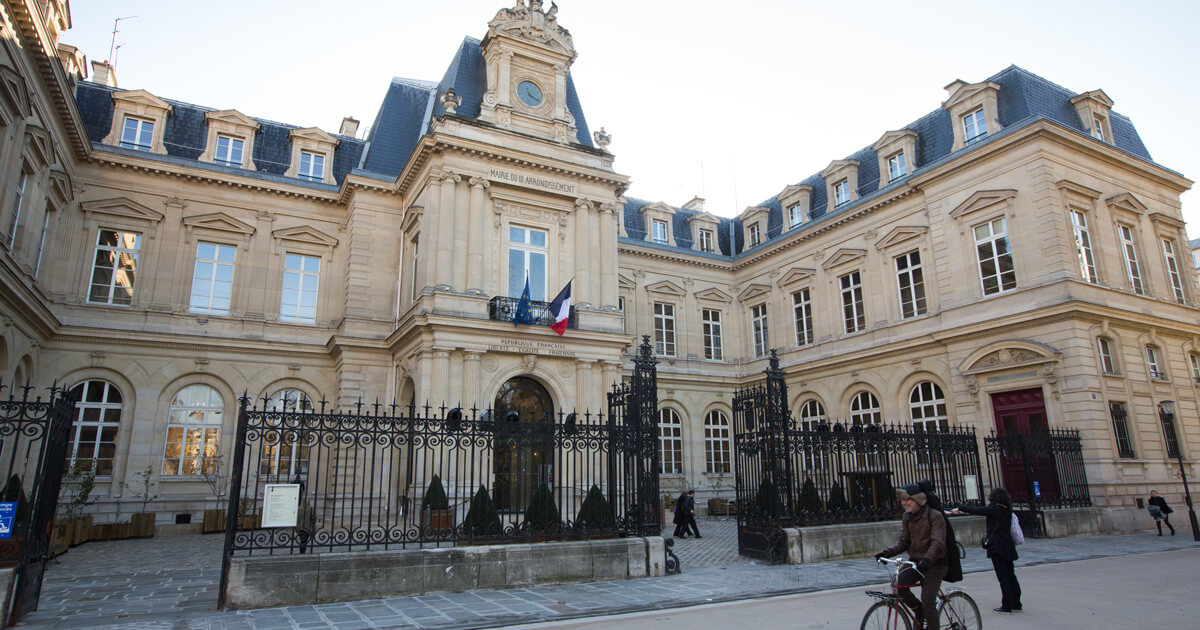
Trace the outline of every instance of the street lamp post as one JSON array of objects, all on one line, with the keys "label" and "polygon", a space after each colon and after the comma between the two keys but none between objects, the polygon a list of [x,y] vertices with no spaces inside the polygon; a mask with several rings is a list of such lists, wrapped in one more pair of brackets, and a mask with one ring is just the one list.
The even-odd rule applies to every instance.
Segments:
[{"label": "street lamp post", "polygon": [[[1185,494],[1185,501],[1188,508],[1189,518],[1194,540],[1200,542],[1200,527],[1194,507],[1187,480],[1185,467],[1182,455],[1182,449],[1177,437],[1179,433],[1175,433],[1176,441],[1176,455]],[[1160,418],[1164,426],[1164,430],[1168,428],[1166,424],[1170,423],[1170,431],[1175,432],[1174,421],[1174,401],[1166,400],[1160,402],[1159,408]]]}]

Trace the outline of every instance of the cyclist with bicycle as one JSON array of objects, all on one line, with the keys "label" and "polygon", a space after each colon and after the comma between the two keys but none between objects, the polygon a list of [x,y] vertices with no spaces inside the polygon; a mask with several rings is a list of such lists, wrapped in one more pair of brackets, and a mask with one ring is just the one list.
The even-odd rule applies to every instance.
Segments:
[{"label": "cyclist with bicycle", "polygon": [[[905,510],[900,537],[896,544],[875,555],[876,559],[894,556],[907,550],[911,561],[916,564],[915,570],[907,567],[901,571],[896,582],[902,599],[914,612],[920,627],[930,630],[938,630],[939,624],[936,602],[939,589],[947,570],[946,523],[943,513],[926,507],[926,496],[916,483],[896,490],[896,495]],[[921,597],[919,601],[912,593],[911,587],[921,584]]]}]

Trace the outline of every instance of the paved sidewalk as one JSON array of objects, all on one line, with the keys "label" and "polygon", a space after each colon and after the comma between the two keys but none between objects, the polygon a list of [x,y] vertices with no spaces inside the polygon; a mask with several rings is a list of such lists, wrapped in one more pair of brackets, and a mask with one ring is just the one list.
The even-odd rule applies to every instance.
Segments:
[{"label": "paved sidewalk", "polygon": [[[697,567],[729,553],[716,547],[734,546],[732,521],[702,522],[704,538],[678,541],[677,547],[685,573],[670,577],[459,593],[441,593],[355,602],[220,613],[215,610],[221,536],[158,537],[150,540],[95,543],[73,549],[48,569],[40,608],[17,626],[30,629],[161,630],[344,630],[398,628],[480,628],[681,606],[879,583],[887,577],[883,570],[863,558],[807,565],[769,566],[734,557],[734,565]],[[1159,537],[1147,534],[1031,540],[1021,548],[1020,566],[1200,547],[1182,531],[1180,536]],[[992,567],[979,548],[970,548],[964,564],[965,571],[990,571]]]}]

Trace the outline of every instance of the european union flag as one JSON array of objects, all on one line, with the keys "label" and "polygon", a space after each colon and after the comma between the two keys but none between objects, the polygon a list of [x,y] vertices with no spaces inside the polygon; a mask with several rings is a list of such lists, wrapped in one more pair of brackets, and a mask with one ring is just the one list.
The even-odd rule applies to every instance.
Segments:
[{"label": "european union flag", "polygon": [[527,275],[525,286],[513,317],[514,326],[521,324],[533,324],[535,320],[532,312],[530,296],[529,279]]}]

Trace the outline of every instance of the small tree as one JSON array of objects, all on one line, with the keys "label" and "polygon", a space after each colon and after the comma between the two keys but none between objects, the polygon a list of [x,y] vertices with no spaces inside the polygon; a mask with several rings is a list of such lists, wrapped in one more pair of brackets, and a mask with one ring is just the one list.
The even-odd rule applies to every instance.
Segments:
[{"label": "small tree", "polygon": [[829,512],[836,512],[846,510],[850,507],[845,497],[844,492],[839,482],[835,481],[830,488],[829,499],[827,503],[827,508]]},{"label": "small tree", "polygon": [[464,525],[467,531],[476,536],[496,536],[502,534],[502,526],[498,511],[485,486],[481,486],[471,500],[469,509],[464,521]]},{"label": "small tree", "polygon": [[133,491],[133,496],[141,502],[142,506],[141,512],[146,513],[148,503],[157,499],[157,483],[153,478],[153,463],[148,463],[144,469],[134,474],[134,480],[132,484],[123,482],[122,486]]},{"label": "small tree", "polygon": [[800,505],[803,510],[811,514],[815,514],[822,511],[822,504],[820,496],[811,477],[808,477],[803,483],[800,495]]},{"label": "small tree", "polygon": [[594,484],[587,494],[576,519],[576,527],[596,530],[614,527],[614,520],[608,503],[598,485]]},{"label": "small tree", "polygon": [[432,479],[422,501],[422,509],[427,510],[445,510],[449,509],[449,502],[440,478],[436,473]]},{"label": "small tree", "polygon": [[223,500],[230,490],[230,481],[229,476],[225,470],[223,464],[222,456],[218,455],[212,460],[213,464],[211,467],[206,466],[202,471],[202,476],[206,484],[212,492],[217,508],[221,507]]},{"label": "small tree", "polygon": [[529,528],[542,530],[556,528],[561,525],[561,514],[548,485],[544,483],[539,485],[532,495],[529,505],[525,513],[525,525]]}]

